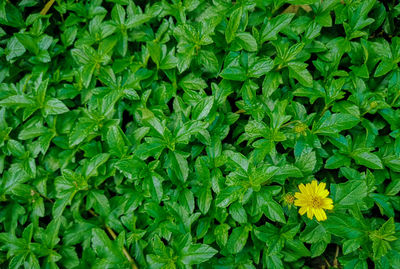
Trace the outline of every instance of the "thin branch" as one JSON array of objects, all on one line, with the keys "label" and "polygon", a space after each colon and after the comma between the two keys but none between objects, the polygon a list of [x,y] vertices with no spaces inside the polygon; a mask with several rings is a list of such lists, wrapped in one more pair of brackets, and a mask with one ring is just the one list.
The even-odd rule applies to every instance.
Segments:
[{"label": "thin branch", "polygon": [[[130,263],[132,268],[133,269],[138,269],[138,268],[134,260],[130,255],[126,248],[124,246],[123,248],[123,253],[124,255]],[[117,237],[117,236],[113,230],[108,226],[105,224],[104,224],[107,231],[113,239],[114,241]],[[93,216],[98,217],[98,213],[97,215],[93,210],[90,209],[89,211]]]},{"label": "thin branch", "polygon": [[289,125],[300,122],[300,123],[302,122],[298,120],[294,120],[289,122],[288,122],[280,126],[280,128],[283,128],[288,126]]},{"label": "thin branch", "polygon": [[55,1],[56,0],[49,0],[41,11],[40,14],[42,15],[46,15],[46,14],[51,7]]},{"label": "thin branch", "polygon": [[[129,253],[125,247],[123,247],[123,253],[131,265],[132,269],[139,269],[136,264],[133,258],[131,257]],[[107,231],[113,239],[114,241],[117,237],[117,235],[115,233],[110,227],[105,224],[104,225]],[[54,202],[53,200],[42,194],[33,190],[32,189],[32,194],[38,193],[41,196],[53,204]],[[91,208],[89,211],[89,213],[95,217],[98,217],[98,213],[97,215]]]},{"label": "thin branch", "polygon": [[321,112],[320,116],[322,117],[329,108],[328,104],[327,106],[326,104]]},{"label": "thin branch", "polygon": [[400,96],[400,90],[396,95],[392,102],[391,101],[391,106],[394,106],[397,100]]},{"label": "thin branch", "polygon": [[337,268],[338,268],[338,260],[337,258],[339,254],[339,245],[337,245],[335,255],[333,262],[333,266]]},{"label": "thin branch", "polygon": [[43,198],[50,202],[50,203],[54,204],[54,201],[41,193],[36,191],[32,189],[31,190],[31,195],[33,196],[34,194],[38,194]]},{"label": "thin branch", "polygon": [[327,259],[325,258],[327,257],[323,257],[326,264],[327,264],[328,268],[331,268],[331,266]]}]

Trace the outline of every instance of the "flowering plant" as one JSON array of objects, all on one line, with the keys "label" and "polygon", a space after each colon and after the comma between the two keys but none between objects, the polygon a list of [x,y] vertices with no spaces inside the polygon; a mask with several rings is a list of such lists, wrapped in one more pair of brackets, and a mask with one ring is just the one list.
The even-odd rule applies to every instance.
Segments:
[{"label": "flowering plant", "polygon": [[99,0],[1,0],[0,5],[0,268],[183,268],[352,268],[400,268],[400,108],[400,3],[393,0]]}]

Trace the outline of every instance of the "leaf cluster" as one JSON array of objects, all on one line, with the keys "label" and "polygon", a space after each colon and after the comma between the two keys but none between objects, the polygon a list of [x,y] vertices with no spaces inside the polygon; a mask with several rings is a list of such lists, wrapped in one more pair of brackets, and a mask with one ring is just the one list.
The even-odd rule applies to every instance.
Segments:
[{"label": "leaf cluster", "polygon": [[[326,265],[344,268],[400,268],[400,110],[400,4],[396,1],[363,0],[192,0],[135,1],[131,0],[51,1],[34,0],[0,1],[0,266],[10,268],[250,268],[320,268]],[[327,183],[334,206],[326,221],[320,222],[301,216],[289,197],[298,191],[297,184],[310,182],[314,179]]]}]

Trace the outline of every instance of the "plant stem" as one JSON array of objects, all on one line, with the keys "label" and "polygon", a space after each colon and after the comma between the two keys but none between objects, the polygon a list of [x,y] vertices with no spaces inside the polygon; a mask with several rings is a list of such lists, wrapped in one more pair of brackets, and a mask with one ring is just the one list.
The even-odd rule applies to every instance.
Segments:
[{"label": "plant stem", "polygon": [[[126,248],[124,246],[123,248],[123,253],[131,265],[132,269],[139,269],[136,264],[134,260],[130,255]],[[115,233],[108,225],[104,224],[105,227],[107,231],[113,239],[114,241],[117,237],[117,235]],[[34,193],[38,193],[41,196],[47,200],[52,203],[54,203],[54,201],[46,196],[38,192],[34,191]],[[89,213],[95,217],[98,217],[98,214],[97,214],[91,209],[90,208]]]},{"label": "plant stem", "polygon": [[321,112],[321,118],[323,116],[325,112],[329,109],[329,105],[325,105],[322,111]]},{"label": "plant stem", "polygon": [[326,258],[325,256],[324,259],[324,260],[328,267],[329,268],[331,268],[332,267]]},{"label": "plant stem", "polygon": [[335,255],[333,262],[333,266],[336,267],[338,267],[339,264],[338,263],[337,256],[338,258],[339,252],[339,245],[337,245]]},{"label": "plant stem", "polygon": [[[138,269],[138,268],[134,260],[130,255],[126,248],[124,246],[123,248],[123,253],[124,255],[130,263],[132,268],[133,269]],[[117,236],[113,230],[110,227],[105,224],[104,225],[107,231],[113,239],[114,241],[117,237]],[[93,216],[98,217],[98,213],[97,215],[93,210],[90,209],[89,211]]]},{"label": "plant stem", "polygon": [[400,90],[396,95],[392,102],[391,101],[391,106],[395,106],[394,105],[399,97],[400,97]]},{"label": "plant stem", "polygon": [[46,14],[51,7],[55,1],[56,0],[49,0],[41,11],[40,14],[42,15],[46,15]]},{"label": "plant stem", "polygon": [[298,122],[301,122],[298,120],[294,120],[289,122],[288,122],[280,126],[280,128],[283,128],[291,124]]}]

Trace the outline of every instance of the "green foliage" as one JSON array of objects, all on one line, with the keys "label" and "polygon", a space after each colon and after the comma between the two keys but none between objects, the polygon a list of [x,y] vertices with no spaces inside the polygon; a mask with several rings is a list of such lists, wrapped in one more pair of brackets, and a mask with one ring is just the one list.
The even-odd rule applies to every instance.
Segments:
[{"label": "green foliage", "polygon": [[[400,268],[400,108],[400,5],[398,1],[362,0],[191,0],[135,1],[129,0],[55,1],[47,12],[44,8],[46,0],[0,1],[0,268],[170,268],[319,268],[328,262],[341,268]],[[335,205],[322,223],[302,216],[288,198],[296,192],[300,183],[308,183],[315,179],[326,184]]]}]

